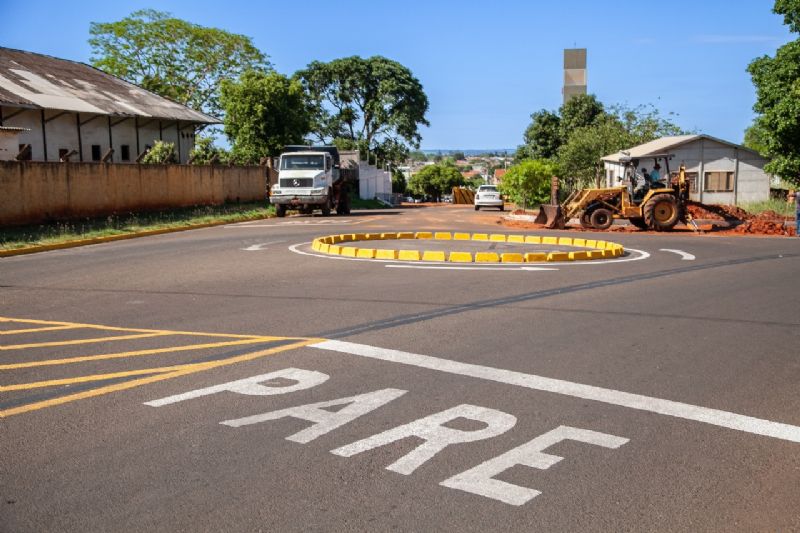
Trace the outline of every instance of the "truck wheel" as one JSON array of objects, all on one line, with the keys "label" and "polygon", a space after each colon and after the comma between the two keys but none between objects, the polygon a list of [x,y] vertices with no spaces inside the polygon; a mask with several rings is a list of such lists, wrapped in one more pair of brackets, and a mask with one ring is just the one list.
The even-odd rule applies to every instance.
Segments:
[{"label": "truck wheel", "polygon": [[580,225],[585,229],[589,229],[593,227],[590,220],[591,212],[584,212],[580,217]]},{"label": "truck wheel", "polygon": [[595,229],[602,230],[608,229],[612,225],[613,221],[613,214],[608,209],[602,208],[597,209],[593,210],[590,216],[590,223]]},{"label": "truck wheel", "polygon": [[642,210],[644,221],[650,229],[657,231],[669,231],[676,225],[680,218],[680,210],[678,206],[676,198],[670,194],[657,194],[652,197],[644,206]]},{"label": "truck wheel", "polygon": [[286,205],[284,204],[277,204],[276,207],[276,216],[280,218],[285,217],[286,213]]},{"label": "truck wheel", "polygon": [[331,215],[331,205],[330,200],[327,200],[323,205],[321,209],[323,217],[327,217]]}]

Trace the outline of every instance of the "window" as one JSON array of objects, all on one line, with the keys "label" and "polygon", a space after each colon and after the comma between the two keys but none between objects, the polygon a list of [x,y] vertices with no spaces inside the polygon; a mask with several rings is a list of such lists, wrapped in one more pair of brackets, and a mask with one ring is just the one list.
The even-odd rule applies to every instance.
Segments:
[{"label": "window", "polygon": [[65,156],[66,157],[69,152],[69,150],[64,148],[60,148],[58,151],[59,157],[59,161],[64,161]]},{"label": "window", "polygon": [[734,172],[728,172],[713,171],[709,172],[705,172],[705,186],[704,190],[707,192],[726,192],[733,191],[734,177]]},{"label": "window", "polygon": [[100,145],[91,145],[91,157],[92,161],[100,161],[101,159],[101,149]]},{"label": "window", "polygon": [[121,145],[121,160],[124,161],[130,161],[130,149],[129,145]]},{"label": "window", "polygon": [[323,170],[325,167],[324,156],[320,155],[284,155],[281,159],[281,163],[280,170]]},{"label": "window", "polygon": [[18,146],[20,154],[19,160],[26,161],[32,160],[32,145],[28,144],[19,144]]}]

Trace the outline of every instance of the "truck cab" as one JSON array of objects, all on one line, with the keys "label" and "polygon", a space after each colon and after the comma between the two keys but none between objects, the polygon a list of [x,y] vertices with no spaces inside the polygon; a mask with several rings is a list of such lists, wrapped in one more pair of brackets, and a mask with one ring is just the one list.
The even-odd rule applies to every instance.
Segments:
[{"label": "truck cab", "polygon": [[276,206],[277,216],[281,217],[285,215],[287,209],[297,209],[302,213],[309,214],[319,208],[324,216],[328,216],[336,202],[333,196],[333,188],[338,179],[338,153],[334,147],[323,147],[319,149],[311,147],[287,147],[280,156],[278,181],[272,188],[269,201]]}]

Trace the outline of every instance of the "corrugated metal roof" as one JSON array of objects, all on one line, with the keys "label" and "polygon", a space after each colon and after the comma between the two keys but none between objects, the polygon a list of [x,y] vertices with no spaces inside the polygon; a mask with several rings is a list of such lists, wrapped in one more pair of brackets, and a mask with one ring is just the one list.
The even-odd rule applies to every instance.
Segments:
[{"label": "corrugated metal roof", "polygon": [[691,135],[666,136],[625,150],[626,154],[619,152],[605,156],[601,160],[610,162],[619,163],[620,159],[623,155],[628,156],[635,159],[658,155],[665,155],[672,149],[676,147],[698,139],[707,139],[739,149],[746,150],[761,156],[755,151],[750,148],[704,134],[689,134]]},{"label": "corrugated metal roof", "polygon": [[218,119],[194,110],[153,93],[85,64],[30,52],[0,47],[0,104],[11,106],[119,116],[133,116],[203,123],[221,123]]},{"label": "corrugated metal roof", "polygon": [[641,158],[650,155],[663,154],[671,148],[684,143],[692,141],[701,137],[701,135],[694,134],[692,135],[666,136],[625,150],[626,154],[619,152],[602,157],[602,161],[618,162],[623,155],[633,158]]}]

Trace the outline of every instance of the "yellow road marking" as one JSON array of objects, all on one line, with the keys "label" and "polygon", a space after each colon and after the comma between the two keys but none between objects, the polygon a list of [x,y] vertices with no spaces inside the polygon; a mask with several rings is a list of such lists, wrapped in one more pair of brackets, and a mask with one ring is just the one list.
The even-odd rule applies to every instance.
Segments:
[{"label": "yellow road marking", "polygon": [[0,335],[16,334],[37,332],[50,331],[72,329],[79,329],[75,326],[48,326],[50,327],[34,328],[11,330],[4,330],[0,331]]},{"label": "yellow road marking", "polygon": [[123,383],[115,384],[56,398],[20,406],[0,411],[0,418],[3,418],[70,402],[133,388],[144,385],[210,369],[259,358],[281,352],[299,348],[304,346],[322,341],[324,339],[305,339],[305,340],[287,345],[242,355],[223,360],[199,363],[183,367],[173,372],[167,372]]},{"label": "yellow road marking", "polygon": [[20,363],[12,363],[0,365],[0,370],[9,370],[45,366],[51,366],[91,361],[125,358],[175,352],[216,348],[221,347],[241,345],[284,340],[289,340],[289,338],[281,337],[265,337],[222,342],[179,346],[163,348],[147,349],[132,351],[114,353],[93,355],[50,360],[36,361],[32,361]]},{"label": "yellow road marking", "polygon": [[178,365],[178,367],[173,367],[151,368],[103,374],[98,374],[68,378],[36,382],[0,386],[0,392],[4,392],[35,389],[36,388],[43,388],[63,385],[67,385],[125,377],[136,375],[151,374],[161,373],[174,371],[180,367],[189,365]]},{"label": "yellow road marking", "polygon": [[34,319],[20,319],[5,317],[0,317],[0,321],[7,322],[49,325],[57,325],[72,326],[78,328],[83,328],[116,331],[138,332],[145,333],[161,333],[168,332],[174,335],[186,335],[212,337],[233,338],[255,338],[259,336],[255,335],[227,334],[217,333],[210,333],[186,331],[160,330],[153,329],[131,328],[108,326],[92,324],[67,322],[38,320]]},{"label": "yellow road marking", "polygon": [[112,341],[136,339],[170,335],[170,332],[159,332],[157,333],[152,333],[129,335],[116,336],[96,338],[71,340],[67,341],[58,341],[38,343],[0,346],[0,351],[58,346],[97,343]]}]

